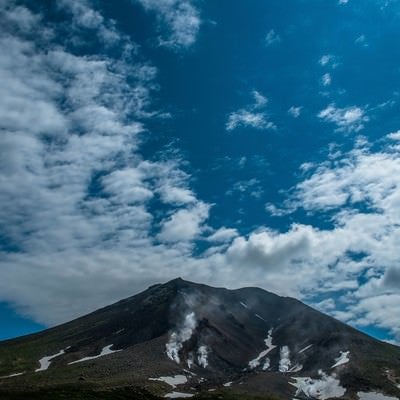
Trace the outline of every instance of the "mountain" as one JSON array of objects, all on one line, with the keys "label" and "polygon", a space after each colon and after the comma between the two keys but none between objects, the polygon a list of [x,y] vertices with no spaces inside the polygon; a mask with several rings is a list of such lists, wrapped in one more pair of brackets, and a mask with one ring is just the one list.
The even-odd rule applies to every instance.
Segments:
[{"label": "mountain", "polygon": [[278,296],[258,288],[246,288],[230,290],[188,282],[178,278],[165,284],[157,284],[140,293],[65,324],[28,336],[0,342],[0,399],[154,399],[162,397],[191,397],[203,399],[325,399],[331,398],[392,400],[400,398],[400,348],[374,339],[292,298]]}]

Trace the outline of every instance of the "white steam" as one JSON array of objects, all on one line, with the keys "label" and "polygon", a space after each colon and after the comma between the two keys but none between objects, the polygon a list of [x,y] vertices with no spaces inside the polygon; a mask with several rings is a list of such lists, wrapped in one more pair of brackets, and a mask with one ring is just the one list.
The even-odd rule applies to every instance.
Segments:
[{"label": "white steam", "polygon": [[335,375],[328,376],[323,372],[319,370],[320,379],[313,379],[309,377],[294,377],[295,383],[288,382],[297,388],[296,396],[297,396],[303,393],[306,397],[318,399],[323,400],[330,398],[341,397],[345,394],[346,390],[345,388],[341,386],[340,381]]},{"label": "white steam", "polygon": [[290,357],[290,352],[288,346],[283,346],[282,348],[281,346],[280,352],[279,371],[282,372],[288,372],[290,368],[291,364]]},{"label": "white steam", "polygon": [[190,352],[187,360],[187,365],[189,369],[191,369],[194,363],[193,355],[192,351],[191,354]]},{"label": "white steam", "polygon": [[182,348],[184,343],[190,339],[197,324],[194,311],[185,316],[181,329],[175,332],[175,331],[171,333],[168,343],[166,345],[166,352],[168,357],[173,361],[179,364],[180,360],[179,353]]},{"label": "white steam", "polygon": [[198,353],[197,362],[198,360],[198,365],[204,368],[206,368],[208,365],[208,351],[209,353],[207,346],[201,345],[198,349],[197,355]]}]

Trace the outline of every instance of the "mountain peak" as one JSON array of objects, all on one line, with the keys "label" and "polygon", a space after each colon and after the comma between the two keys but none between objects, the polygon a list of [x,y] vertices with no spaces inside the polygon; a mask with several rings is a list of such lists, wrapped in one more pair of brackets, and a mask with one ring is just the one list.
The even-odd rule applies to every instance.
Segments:
[{"label": "mountain peak", "polygon": [[184,388],[191,393],[221,386],[221,382],[228,382],[230,387],[243,393],[263,395],[272,391],[279,398],[322,399],[347,393],[349,399],[355,398],[357,391],[370,388],[390,394],[400,394],[395,385],[400,384],[400,350],[371,338],[340,322],[290,298],[278,296],[258,288],[246,288],[231,290],[194,283],[178,277],[166,283],[154,285],[143,292],[68,323],[26,338],[0,343],[0,376],[11,376],[10,380],[0,380],[0,385],[35,385],[38,379],[44,385],[72,383],[82,378],[111,388],[117,382],[139,383],[154,393],[165,392],[165,382]]}]

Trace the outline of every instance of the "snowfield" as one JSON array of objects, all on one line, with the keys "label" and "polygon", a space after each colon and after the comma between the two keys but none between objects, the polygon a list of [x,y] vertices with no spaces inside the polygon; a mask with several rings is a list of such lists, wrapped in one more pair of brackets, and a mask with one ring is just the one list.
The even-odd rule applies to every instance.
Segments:
[{"label": "snowfield", "polygon": [[335,359],[335,364],[330,368],[334,368],[347,363],[350,361],[349,357],[350,351],[341,351],[339,357]]},{"label": "snowfield", "polygon": [[44,357],[39,360],[40,367],[34,371],[37,372],[43,371],[48,369],[50,365],[52,360],[57,357],[62,355],[65,354],[65,350],[66,350],[70,347],[66,347],[68,348],[64,349],[57,353],[53,355]]},{"label": "snowfield", "polygon": [[15,373],[5,376],[1,376],[0,379],[12,378],[13,377],[19,376],[24,374],[24,372],[20,372],[22,373]]},{"label": "snowfield", "polygon": [[95,359],[101,357],[114,353],[121,351],[123,350],[111,350],[111,348],[113,345],[113,344],[105,346],[102,350],[101,353],[95,356],[89,356],[69,363],[69,365]]},{"label": "snowfield", "polygon": [[164,396],[166,398],[189,398],[194,396],[194,394],[185,393],[179,392],[174,392],[176,391],[169,393]]},{"label": "snowfield", "polygon": [[188,381],[186,376],[184,375],[177,375],[173,376],[164,376],[157,378],[149,378],[149,380],[154,381],[159,381],[164,382],[171,386],[172,388],[176,388],[176,386],[187,383]]}]

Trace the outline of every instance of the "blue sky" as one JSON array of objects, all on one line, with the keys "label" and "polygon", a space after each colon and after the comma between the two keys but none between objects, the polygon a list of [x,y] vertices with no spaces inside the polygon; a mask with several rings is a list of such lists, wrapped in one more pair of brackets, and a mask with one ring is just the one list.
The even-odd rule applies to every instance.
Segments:
[{"label": "blue sky", "polygon": [[337,318],[382,339],[400,342],[400,179],[400,117],[399,110],[400,50],[398,46],[400,10],[398,1],[382,0],[270,1],[122,0],[118,2],[58,0],[50,3],[6,0],[1,2],[0,107],[1,140],[0,183],[0,338],[12,337],[60,323],[177,276],[196,281],[233,288],[248,285],[259,286],[282,295],[293,296]]}]

